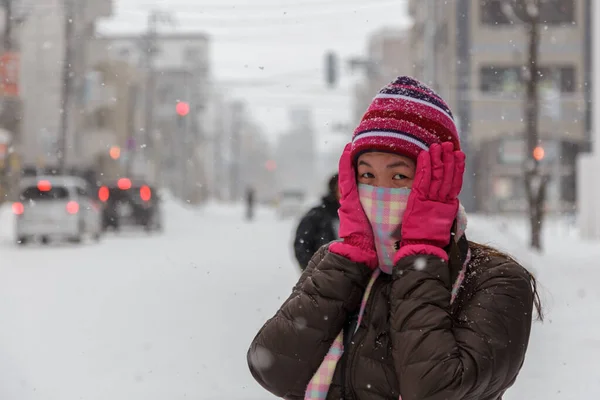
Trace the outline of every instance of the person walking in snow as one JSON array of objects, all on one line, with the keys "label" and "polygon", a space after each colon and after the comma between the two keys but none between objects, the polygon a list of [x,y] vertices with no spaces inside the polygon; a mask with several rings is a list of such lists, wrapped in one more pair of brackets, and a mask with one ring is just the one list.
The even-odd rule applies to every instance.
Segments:
[{"label": "person walking in snow", "polygon": [[498,400],[513,385],[523,364],[528,345],[534,304],[541,319],[542,315],[534,277],[511,257],[497,250],[468,240],[466,235],[467,215],[457,199],[461,190],[465,163],[452,113],[446,103],[431,89],[410,77],[400,77],[380,91],[373,101],[344,151],[339,162],[340,208],[340,240],[324,246],[314,255],[289,297],[274,316],[266,322],[251,344],[247,356],[251,374],[270,393],[286,399]]},{"label": "person walking in snow", "polygon": [[320,247],[334,240],[338,239],[339,221],[338,213],[339,205],[338,174],[336,174],[329,179],[328,186],[328,192],[322,199],[321,204],[308,211],[302,218],[297,228],[294,243],[294,248],[295,256],[302,271],[305,270],[310,260]]},{"label": "person walking in snow", "polygon": [[254,188],[251,187],[247,187],[246,192],[246,218],[248,221],[252,221],[254,217],[255,199],[255,193]]}]

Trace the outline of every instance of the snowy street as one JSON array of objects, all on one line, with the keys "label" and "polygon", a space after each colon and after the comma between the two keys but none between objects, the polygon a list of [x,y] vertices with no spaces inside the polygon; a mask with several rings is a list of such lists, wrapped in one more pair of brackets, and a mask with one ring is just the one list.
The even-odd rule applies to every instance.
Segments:
[{"label": "snowy street", "polygon": [[[17,248],[12,242],[11,216],[5,209],[2,214],[0,286],[0,400],[62,400],[269,399],[268,394],[253,381],[246,364],[246,350],[255,333],[289,293],[299,274],[289,246],[295,221],[278,221],[270,211],[262,210],[253,224],[243,221],[243,209],[212,206],[203,209],[189,209],[170,203],[165,205],[167,227],[163,236],[149,236],[142,232],[125,233],[122,237],[106,236],[100,244]],[[600,293],[598,289],[600,245],[577,243],[567,237],[547,237],[548,255],[534,257],[524,248],[523,230],[516,225],[505,234],[499,234],[498,225],[490,220],[472,217],[469,231],[471,238],[509,250],[528,267],[533,266],[540,283],[547,314],[547,322],[535,324],[525,365],[515,387],[509,390],[506,399],[590,399],[600,397],[600,381],[597,367],[600,356]]]}]

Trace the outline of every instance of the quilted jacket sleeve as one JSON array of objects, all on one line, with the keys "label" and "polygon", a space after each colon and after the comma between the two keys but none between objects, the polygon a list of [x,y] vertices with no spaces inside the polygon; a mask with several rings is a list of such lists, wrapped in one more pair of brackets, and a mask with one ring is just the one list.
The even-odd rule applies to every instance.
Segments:
[{"label": "quilted jacket sleeve", "polygon": [[354,311],[358,308],[371,272],[365,265],[354,263],[343,257],[329,252],[324,246],[314,256],[290,296],[273,318],[266,322],[253,341],[247,355],[249,367],[254,378],[266,389],[277,396],[289,399],[303,399],[307,385],[321,363],[336,337],[342,329],[349,313]]},{"label": "quilted jacket sleeve", "polygon": [[[512,385],[523,363],[530,333],[533,304],[533,292],[527,271],[516,263],[499,257],[492,258],[478,269],[474,291],[465,301],[457,317],[453,318],[450,313],[450,282],[448,264],[435,256],[410,256],[402,259],[398,262],[391,295],[391,330],[394,362],[400,384],[401,400],[456,400],[500,397],[505,390]],[[423,257],[426,262],[423,269]]]}]

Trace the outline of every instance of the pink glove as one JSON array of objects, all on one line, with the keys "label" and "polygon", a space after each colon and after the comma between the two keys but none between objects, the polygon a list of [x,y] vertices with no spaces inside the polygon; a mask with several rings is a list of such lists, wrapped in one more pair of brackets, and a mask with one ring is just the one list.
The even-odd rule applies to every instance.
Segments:
[{"label": "pink glove", "polygon": [[455,151],[452,143],[446,142],[441,145],[433,144],[428,152],[424,151],[419,154],[417,161],[417,169],[411,192],[403,218],[401,246],[395,257],[395,262],[406,256],[418,254],[428,254],[438,256],[447,261],[448,257],[447,253],[442,249],[450,243],[452,225],[457,215],[459,206],[458,196],[462,187],[465,164],[465,154],[461,151]]},{"label": "pink glove", "polygon": [[365,214],[359,199],[358,191],[356,183],[356,175],[351,156],[351,144],[347,144],[340,159],[339,166],[339,174],[338,183],[341,194],[340,207],[338,211],[340,222],[340,236],[344,240],[341,242],[335,242],[330,245],[329,250],[334,253],[346,257],[352,261],[366,264],[370,269],[375,269],[378,264],[378,260],[375,248],[373,235],[371,226]]}]

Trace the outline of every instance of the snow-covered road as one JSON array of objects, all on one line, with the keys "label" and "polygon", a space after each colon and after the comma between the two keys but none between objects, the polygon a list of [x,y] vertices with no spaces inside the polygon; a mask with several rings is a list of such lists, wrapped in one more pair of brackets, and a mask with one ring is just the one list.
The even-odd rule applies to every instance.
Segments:
[{"label": "snow-covered road", "polygon": [[99,245],[17,248],[6,239],[1,245],[2,262],[0,266],[0,400],[45,400],[256,399],[270,398],[254,382],[248,371],[245,354],[252,335],[276,309],[278,301],[288,294],[297,276],[285,242],[289,236],[289,223],[280,223],[262,212],[259,223],[250,225],[241,221],[242,214],[214,207],[205,211],[190,211],[171,205],[168,210],[169,222],[164,236],[149,237],[142,233],[128,233],[122,238],[108,237]]},{"label": "snow-covered road", "polygon": [[[0,214],[0,255],[0,400],[85,400],[271,399],[254,381],[247,370],[245,355],[249,343],[266,318],[270,317],[290,291],[298,275],[291,253],[290,241],[293,225],[291,221],[277,221],[269,211],[262,211],[254,224],[245,223],[242,208],[211,206],[203,210],[191,210],[168,203],[166,234],[159,236],[131,233],[118,237],[108,237],[98,245],[17,248],[11,243],[9,215]],[[549,316],[546,324],[536,324],[525,368],[515,387],[507,393],[506,399],[579,399],[600,397],[600,373],[597,368],[600,357],[600,269],[596,268],[600,246],[582,245],[574,249],[567,243],[553,243],[550,256],[534,257],[520,247],[517,232],[499,236],[497,226],[488,220],[473,218],[472,237],[515,251],[524,262],[533,264],[542,284]]]}]

